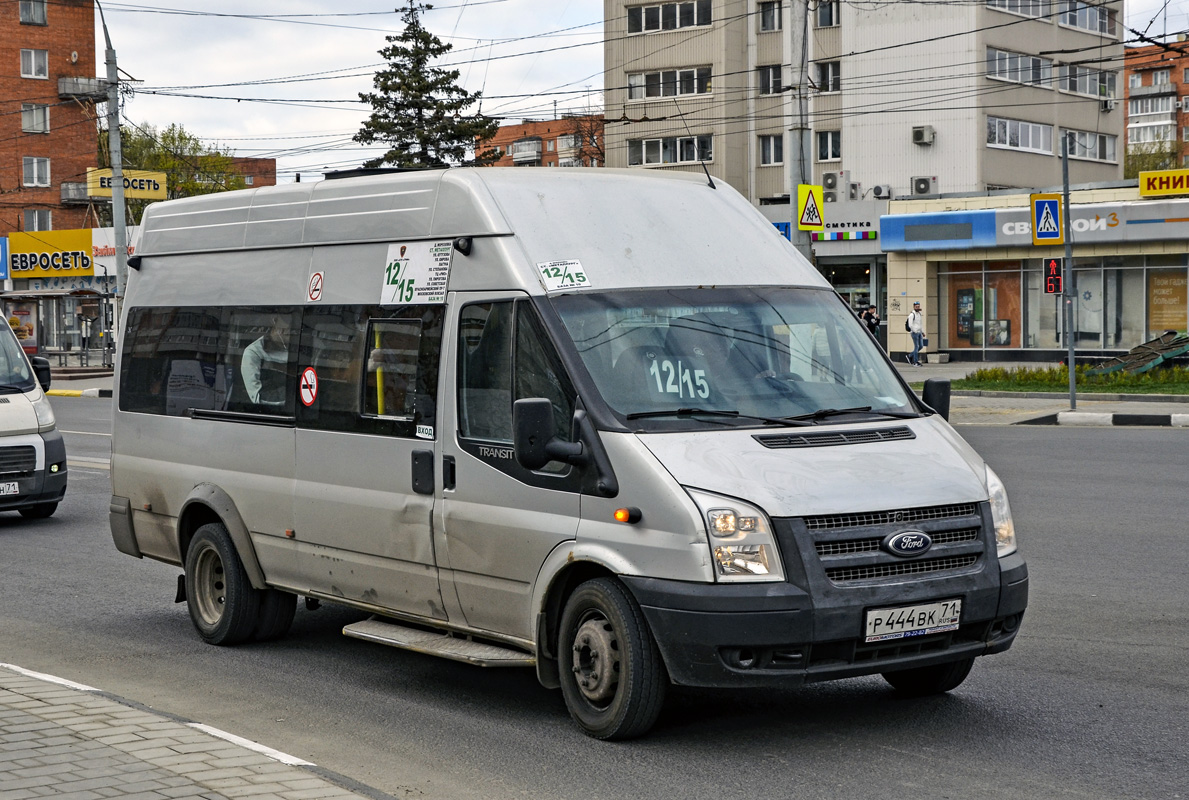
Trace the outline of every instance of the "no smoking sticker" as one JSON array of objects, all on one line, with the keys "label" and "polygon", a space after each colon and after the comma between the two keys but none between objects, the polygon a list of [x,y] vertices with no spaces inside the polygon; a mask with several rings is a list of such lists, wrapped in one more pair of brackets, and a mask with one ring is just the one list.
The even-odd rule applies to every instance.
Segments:
[{"label": "no smoking sticker", "polygon": [[324,279],[324,274],[320,271],[311,274],[308,285],[307,293],[309,302],[316,302],[320,300],[322,294]]},{"label": "no smoking sticker", "polygon": [[318,387],[318,379],[315,369],[311,367],[307,367],[302,372],[300,377],[299,390],[302,403],[309,408],[316,400]]}]

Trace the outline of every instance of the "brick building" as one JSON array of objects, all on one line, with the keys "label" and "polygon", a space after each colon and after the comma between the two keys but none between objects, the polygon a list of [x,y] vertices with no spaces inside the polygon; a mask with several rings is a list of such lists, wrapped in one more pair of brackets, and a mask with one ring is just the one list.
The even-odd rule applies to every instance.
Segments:
[{"label": "brick building", "polygon": [[1128,177],[1133,177],[1136,171],[1189,167],[1189,152],[1183,144],[1189,140],[1189,42],[1178,42],[1174,44],[1128,48],[1125,52],[1126,126]]},{"label": "brick building", "polygon": [[491,166],[605,167],[603,140],[603,115],[565,116],[561,119],[538,121],[527,120],[520,124],[502,125],[494,137],[480,146],[481,151],[491,148],[496,148],[502,157]]},{"label": "brick building", "polygon": [[263,186],[271,186],[276,185],[276,160],[269,158],[241,157],[233,157],[231,165],[232,169],[244,178],[246,188],[257,188]]},{"label": "brick building", "polygon": [[0,236],[15,231],[37,231],[88,227],[87,214],[86,168],[97,164],[97,133],[95,104],[105,99],[106,82],[95,77],[95,9],[92,0],[20,0],[0,4],[0,29],[6,31],[0,45]]}]

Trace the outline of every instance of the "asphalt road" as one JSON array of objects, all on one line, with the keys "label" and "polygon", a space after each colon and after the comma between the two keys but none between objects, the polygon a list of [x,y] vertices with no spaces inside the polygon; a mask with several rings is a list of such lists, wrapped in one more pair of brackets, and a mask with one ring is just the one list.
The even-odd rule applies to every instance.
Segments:
[{"label": "asphalt road", "polygon": [[291,635],[279,642],[230,648],[204,646],[193,633],[184,605],[172,604],[178,569],[118,554],[107,531],[108,473],[84,461],[104,458],[110,400],[53,398],[72,458],[70,489],[56,517],[41,522],[0,514],[0,660],[67,677],[298,755],[398,797],[456,798],[773,797],[824,798],[1176,798],[1189,796],[1189,580],[1189,498],[1185,490],[1189,429],[962,427],[960,432],[982,452],[1006,483],[1032,576],[1031,604],[1015,648],[979,661],[967,682],[949,696],[914,701],[897,698],[877,677],[778,691],[676,691],[649,738],[622,744],[599,743],[581,735],[567,717],[560,694],[541,689],[527,670],[484,670],[348,639],[338,630],[361,616],[338,606],[299,612]]}]

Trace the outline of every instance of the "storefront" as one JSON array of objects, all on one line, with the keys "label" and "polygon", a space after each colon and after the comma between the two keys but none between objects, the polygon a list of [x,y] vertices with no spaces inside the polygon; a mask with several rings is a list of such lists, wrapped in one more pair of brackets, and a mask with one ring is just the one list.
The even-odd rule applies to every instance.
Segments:
[{"label": "storefront", "polygon": [[[905,314],[915,300],[923,303],[931,352],[946,352],[955,360],[1057,361],[1064,357],[1067,345],[1060,294],[1045,294],[1043,276],[1050,263],[1064,264],[1063,246],[1033,246],[1028,194],[894,202],[880,225],[883,249],[887,252],[891,297]],[[1073,343],[1080,356],[1114,356],[1169,330],[1186,331],[1189,310],[1189,198],[1142,199],[1134,183],[1127,187],[1072,192],[1070,209],[1073,250]],[[892,324],[892,347],[897,353],[912,349],[902,325]]]},{"label": "storefront", "polygon": [[879,224],[881,216],[887,212],[888,200],[844,201],[823,204],[823,231],[809,233],[816,266],[855,313],[859,314],[871,305],[875,305],[882,320],[880,342],[886,344],[887,294],[887,262],[879,242]]}]

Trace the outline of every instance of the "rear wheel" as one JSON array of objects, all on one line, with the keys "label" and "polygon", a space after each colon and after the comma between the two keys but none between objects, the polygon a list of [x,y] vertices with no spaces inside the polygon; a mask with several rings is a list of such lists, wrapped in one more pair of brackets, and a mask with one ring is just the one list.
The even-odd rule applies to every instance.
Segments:
[{"label": "rear wheel", "polygon": [[186,596],[191,619],[201,638],[209,644],[228,645],[244,641],[252,635],[257,623],[262,593],[252,587],[225,526],[220,523],[210,523],[198,528],[187,553],[185,569]]},{"label": "rear wheel", "polygon": [[910,696],[923,696],[947,692],[958,687],[970,673],[974,662],[973,658],[943,664],[885,673],[881,676],[900,693]]},{"label": "rear wheel", "polygon": [[19,512],[23,517],[33,519],[43,519],[52,516],[55,512],[58,506],[58,501],[43,503],[25,507],[19,509]]},{"label": "rear wheel", "polygon": [[294,619],[297,601],[297,595],[274,589],[268,589],[261,592],[260,605],[252,638],[259,641],[266,641],[282,637],[287,633]]},{"label": "rear wheel", "polygon": [[566,603],[559,630],[558,655],[562,693],[572,717],[588,735],[603,740],[625,739],[643,735],[653,726],[662,708],[668,683],[668,678],[658,649],[638,606],[622,584],[612,578],[599,578],[580,585]]}]

